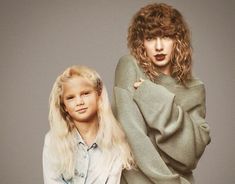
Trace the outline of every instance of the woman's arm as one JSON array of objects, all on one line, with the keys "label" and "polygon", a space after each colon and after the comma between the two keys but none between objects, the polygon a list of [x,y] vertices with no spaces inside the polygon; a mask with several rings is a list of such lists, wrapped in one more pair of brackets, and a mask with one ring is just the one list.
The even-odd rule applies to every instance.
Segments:
[{"label": "woman's arm", "polygon": [[210,142],[209,131],[209,127],[205,120],[205,90],[203,84],[199,84],[190,89],[185,89],[186,91],[181,91],[180,97],[177,98],[177,104],[175,101],[176,96],[164,87],[147,80],[140,85],[134,94],[134,100],[140,109],[145,119],[149,126],[157,131],[155,134],[155,140],[159,149],[163,152],[165,159],[169,161],[172,167],[183,172],[188,172],[195,168],[198,161],[206,146]]}]

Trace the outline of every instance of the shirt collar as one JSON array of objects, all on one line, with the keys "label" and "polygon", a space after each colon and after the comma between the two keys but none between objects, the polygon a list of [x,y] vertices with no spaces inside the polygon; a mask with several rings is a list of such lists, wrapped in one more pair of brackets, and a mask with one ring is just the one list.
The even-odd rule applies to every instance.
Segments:
[{"label": "shirt collar", "polygon": [[88,147],[87,150],[89,150],[93,148],[94,149],[98,147],[98,144],[96,142],[97,138],[95,138],[94,143],[89,146],[87,145],[81,136],[78,130],[76,129],[77,134],[76,139],[79,145],[80,144],[81,144]]}]

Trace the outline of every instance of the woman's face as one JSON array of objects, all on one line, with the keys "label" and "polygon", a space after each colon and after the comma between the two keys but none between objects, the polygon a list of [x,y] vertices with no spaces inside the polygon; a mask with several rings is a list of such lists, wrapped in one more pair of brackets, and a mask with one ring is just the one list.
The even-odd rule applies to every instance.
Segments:
[{"label": "woman's face", "polygon": [[147,37],[144,41],[144,47],[146,51],[147,55],[151,60],[157,67],[160,71],[161,72],[167,75],[170,75],[170,69],[171,65],[170,61],[173,48],[174,40],[168,37],[155,37],[157,38],[153,38],[149,39]]}]

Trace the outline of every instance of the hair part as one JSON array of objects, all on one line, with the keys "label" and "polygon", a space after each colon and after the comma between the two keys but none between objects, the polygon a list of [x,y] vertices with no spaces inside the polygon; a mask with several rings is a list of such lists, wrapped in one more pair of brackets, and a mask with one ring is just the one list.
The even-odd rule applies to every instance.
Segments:
[{"label": "hair part", "polygon": [[147,76],[153,81],[159,76],[159,72],[157,68],[147,55],[144,45],[144,39],[149,38],[164,37],[168,37],[174,40],[173,49],[170,62],[171,62],[171,76],[175,78],[179,83],[184,84],[191,79],[192,61],[192,51],[190,39],[190,33],[187,25],[183,17],[179,11],[170,6],[163,3],[159,4],[155,3],[146,6],[140,9],[134,16],[129,27],[127,40],[128,42],[128,47],[132,55],[137,59],[138,63],[143,69]]}]

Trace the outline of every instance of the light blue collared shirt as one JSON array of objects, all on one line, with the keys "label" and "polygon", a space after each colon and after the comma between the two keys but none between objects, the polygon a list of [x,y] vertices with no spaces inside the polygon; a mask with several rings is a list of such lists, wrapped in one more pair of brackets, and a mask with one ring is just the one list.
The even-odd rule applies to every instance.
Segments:
[{"label": "light blue collared shirt", "polygon": [[95,142],[89,146],[85,143],[79,133],[77,135],[77,142],[78,148],[76,154],[76,162],[75,173],[74,177],[69,180],[65,180],[62,174],[56,177],[55,171],[51,168],[52,160],[50,159],[50,155],[48,147],[50,143],[50,134],[46,134],[45,141],[43,151],[43,166],[44,184],[119,184],[122,170],[122,165],[120,157],[115,151],[111,154],[105,154]]}]

